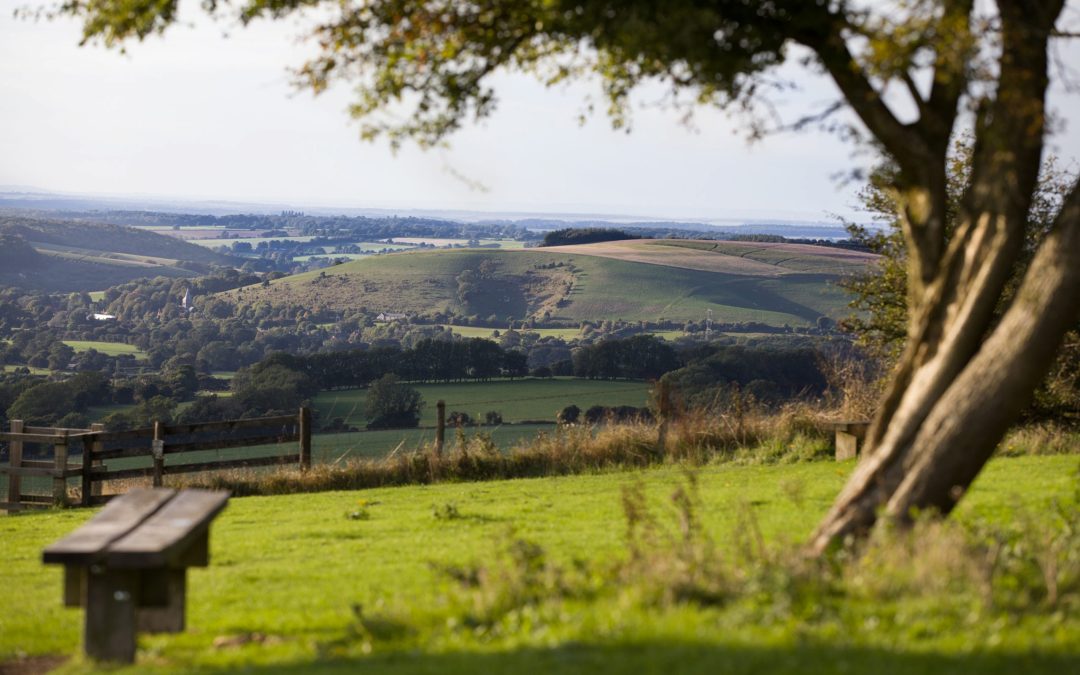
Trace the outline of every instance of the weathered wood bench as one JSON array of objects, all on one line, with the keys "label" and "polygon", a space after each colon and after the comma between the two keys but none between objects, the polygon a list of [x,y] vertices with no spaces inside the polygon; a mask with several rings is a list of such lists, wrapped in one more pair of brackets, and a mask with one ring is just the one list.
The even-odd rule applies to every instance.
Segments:
[{"label": "weathered wood bench", "polygon": [[835,461],[841,461],[856,458],[859,452],[859,448],[864,441],[871,422],[867,420],[849,420],[845,421],[834,421],[829,423],[835,433]]},{"label": "weathered wood bench", "polygon": [[173,489],[134,489],[110,501],[97,515],[74,532],[43,550],[44,563],[64,565],[64,606],[85,608],[84,651],[93,659],[131,663],[135,660],[136,632],[181,632],[185,626],[186,570],[192,566],[206,566],[209,562],[209,530],[211,522],[226,506],[229,492]]}]

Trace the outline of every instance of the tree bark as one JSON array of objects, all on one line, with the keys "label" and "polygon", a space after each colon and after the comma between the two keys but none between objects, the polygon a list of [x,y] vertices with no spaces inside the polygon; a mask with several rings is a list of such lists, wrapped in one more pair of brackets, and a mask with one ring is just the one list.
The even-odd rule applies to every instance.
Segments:
[{"label": "tree bark", "polygon": [[[1080,202],[1075,189],[1053,235],[1044,242],[1018,296],[995,331],[995,310],[1022,246],[1043,146],[1044,102],[1047,85],[1047,41],[1054,19],[1045,15],[1033,21],[1016,3],[1000,2],[1003,30],[997,98],[983,110],[973,161],[972,180],[957,227],[929,284],[917,278],[927,270],[918,264],[909,271],[909,280],[918,291],[911,303],[909,341],[869,433],[866,456],[811,539],[811,549],[818,555],[845,538],[867,533],[882,510],[893,520],[905,521],[913,509],[935,508],[947,513],[974,479],[1052,362],[1055,349],[1078,311],[1076,223]],[[1043,9],[1059,9],[1061,4],[1051,0]],[[916,238],[908,237],[909,246],[923,246]]]},{"label": "tree bark", "polygon": [[909,446],[883,446],[864,460],[811,540],[811,550],[819,555],[845,537],[865,532],[873,525],[882,506],[886,518],[906,523],[914,510],[933,509],[947,514],[965,493],[1052,364],[1063,337],[1080,316],[1080,185],[1074,187],[1052,233],[1041,245],[1010,308],[977,353],[941,396],[937,397]]}]

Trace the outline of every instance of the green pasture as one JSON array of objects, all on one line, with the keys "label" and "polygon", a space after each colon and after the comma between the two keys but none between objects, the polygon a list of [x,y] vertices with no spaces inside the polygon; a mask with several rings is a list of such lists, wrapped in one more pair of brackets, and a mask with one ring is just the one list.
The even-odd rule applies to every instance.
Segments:
[{"label": "green pasture", "polygon": [[[953,595],[829,598],[830,612],[775,603],[764,593],[728,603],[687,602],[653,605],[633,595],[634,578],[612,587],[573,576],[575,569],[603,570],[626,555],[623,489],[640,484],[659,519],[673,527],[668,496],[685,482],[684,469],[672,466],[641,471],[481,483],[464,483],[285,496],[234,498],[212,528],[210,566],[189,571],[187,630],[181,634],[140,636],[137,665],[107,672],[398,673],[602,673],[880,673],[890,675],[953,673],[1071,673],[1080,670],[1080,619],[1067,608],[1055,612],[1041,607],[984,609]],[[805,539],[855,465],[822,462],[771,466],[709,465],[698,470],[700,524],[720,552],[732,553],[749,532],[769,547]],[[13,659],[49,655],[72,657],[59,672],[90,672],[96,669],[79,657],[81,611],[61,608],[62,570],[41,564],[41,548],[88,520],[93,511],[76,509],[0,518],[0,536],[4,543],[6,591],[0,595],[0,664],[21,673]],[[1059,456],[992,460],[956,513],[958,519],[1005,524],[1023,515],[1048,523],[1056,502],[1075,500],[1077,457]],[[483,589],[512,589],[522,570],[505,551],[519,550],[525,541],[531,557],[570,577],[537,577],[536,596],[488,597]],[[475,564],[497,575],[477,590],[453,580],[447,571],[470,569]],[[469,617],[489,606],[506,608],[490,622],[473,623]],[[570,581],[596,592],[560,596],[559,585]]]},{"label": "green pasture", "polygon": [[[269,288],[245,287],[242,301],[308,305],[315,303],[343,311],[361,305],[372,310],[420,314],[443,311],[520,320],[537,313],[550,312],[552,318],[575,322],[586,320],[703,320],[711,309],[715,322],[759,322],[777,326],[812,326],[820,316],[839,318],[848,313],[846,293],[836,286],[837,275],[813,272],[767,276],[714,272],[562,252],[557,248],[508,251],[471,249],[447,249],[403,252],[384,256],[369,256],[336,266],[274,280]],[[474,299],[463,304],[459,296],[457,278],[464,270],[476,270],[485,261],[493,262],[496,272]],[[564,267],[546,267],[559,262]],[[573,279],[568,294],[566,283]]]},{"label": "green pasture", "polygon": [[[420,425],[433,426],[436,420],[436,402],[441,399],[446,402],[447,411],[461,411],[480,418],[488,411],[499,411],[507,423],[525,420],[554,420],[557,412],[568,405],[576,405],[584,411],[593,405],[616,406],[620,405],[645,406],[648,400],[650,385],[644,382],[624,381],[607,381],[564,378],[542,379],[527,378],[518,380],[500,380],[484,382],[415,385],[426,403]],[[367,423],[364,414],[367,389],[320,392],[312,403],[322,425],[335,418],[341,418],[348,424],[361,428]]]},{"label": "green pasture", "polygon": [[[581,333],[580,328],[515,328],[519,332],[537,333],[542,337],[557,337],[568,341],[580,337]],[[497,329],[475,326],[464,326],[443,324],[442,327],[450,330],[456,334],[466,338],[493,338],[494,330],[499,330],[500,334],[507,331],[503,329]]]},{"label": "green pasture", "polygon": [[64,343],[78,352],[83,352],[92,349],[104,354],[111,356],[115,356],[129,354],[133,355],[137,358],[145,358],[146,355],[137,346],[121,343],[98,341],[89,341],[65,340]]},{"label": "green pasture", "polygon": [[[435,442],[435,431],[432,427],[404,430],[380,430],[314,435],[312,439],[312,455],[314,463],[331,463],[356,458],[382,458],[394,452],[409,452]],[[554,425],[527,424],[506,424],[493,427],[466,427],[462,431],[466,440],[480,433],[486,435],[501,449],[505,450],[532,440],[539,433],[549,433],[554,431]],[[450,449],[457,443],[457,429],[449,428],[446,433],[445,442]]]},{"label": "green pasture", "polygon": [[15,364],[6,364],[2,366],[4,372],[13,372],[21,369],[25,367],[29,369],[30,373],[34,375],[48,375],[52,372],[47,368],[34,367]]}]

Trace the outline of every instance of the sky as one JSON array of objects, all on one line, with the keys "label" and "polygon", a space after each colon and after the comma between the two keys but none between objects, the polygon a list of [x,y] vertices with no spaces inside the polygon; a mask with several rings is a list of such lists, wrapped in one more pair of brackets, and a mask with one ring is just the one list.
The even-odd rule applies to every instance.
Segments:
[{"label": "sky", "polygon": [[[524,76],[504,76],[497,81],[501,104],[492,118],[451,137],[451,149],[425,152],[409,145],[395,155],[385,144],[361,142],[357,125],[345,113],[352,91],[342,86],[318,97],[291,88],[287,67],[298,65],[310,47],[298,41],[301,30],[295,21],[259,23],[245,29],[182,14],[188,25],[174,27],[165,36],[130,45],[126,54],[96,46],[79,47],[80,27],[73,21],[36,22],[11,16],[29,0],[0,0],[0,184],[76,194],[261,202],[294,206],[460,209],[501,212],[621,214],[654,218],[827,220],[855,215],[857,185],[837,178],[871,162],[867,155],[825,132],[784,133],[749,145],[736,121],[715,110],[699,110],[692,130],[681,123],[679,113],[650,106],[635,110],[633,132],[614,131],[602,114],[578,124],[585,97],[599,91],[587,83],[551,90]],[[1056,88],[1050,100],[1064,126],[1051,145],[1066,160],[1080,157],[1080,98]],[[792,68],[802,89],[780,102],[790,119],[836,98],[834,86],[824,78]],[[658,91],[644,91],[638,101],[655,101]],[[1066,55],[1080,64],[1080,50]]]}]

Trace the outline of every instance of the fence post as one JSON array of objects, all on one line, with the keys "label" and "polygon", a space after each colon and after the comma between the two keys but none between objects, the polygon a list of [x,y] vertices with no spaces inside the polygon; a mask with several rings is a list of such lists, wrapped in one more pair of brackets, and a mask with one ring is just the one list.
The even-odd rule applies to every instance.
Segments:
[{"label": "fence post", "polygon": [[60,506],[67,506],[67,481],[66,476],[68,457],[68,436],[69,432],[66,429],[59,432],[58,440],[54,442],[54,467],[57,473],[53,479],[53,499],[54,503]]},{"label": "fence post", "polygon": [[[103,491],[103,481],[100,480],[96,481],[91,480],[90,487],[90,494],[93,496],[100,496]],[[90,449],[92,453],[98,453],[104,450],[104,443],[95,435],[92,443]],[[101,432],[105,431],[105,425],[102,423],[93,423],[90,427],[91,432]],[[102,459],[92,459],[91,464],[91,468],[97,468],[103,465]]]},{"label": "fence post", "polygon": [[[21,500],[21,477],[15,472],[9,473],[8,484],[8,491],[7,502],[14,504],[19,504]],[[23,442],[20,440],[14,440],[9,443],[10,469],[17,469],[21,467],[23,450]],[[22,420],[10,420],[10,429],[11,433],[22,433],[24,428],[24,424]]]},{"label": "fence post", "polygon": [[445,400],[437,400],[437,422],[436,433],[435,452],[438,457],[442,456],[445,438]]},{"label": "fence post", "polygon": [[164,463],[164,448],[163,425],[160,421],[154,421],[154,432],[152,444],[153,466],[153,487],[162,487],[163,483]]},{"label": "fence post", "polygon": [[92,450],[93,442],[83,435],[82,440],[83,448],[82,455],[81,490],[81,505],[85,507],[91,505],[92,465]]},{"label": "fence post", "polygon": [[309,408],[305,407],[300,407],[298,419],[299,425],[299,444],[300,466],[302,470],[306,470],[310,468],[311,464],[311,412]]}]

